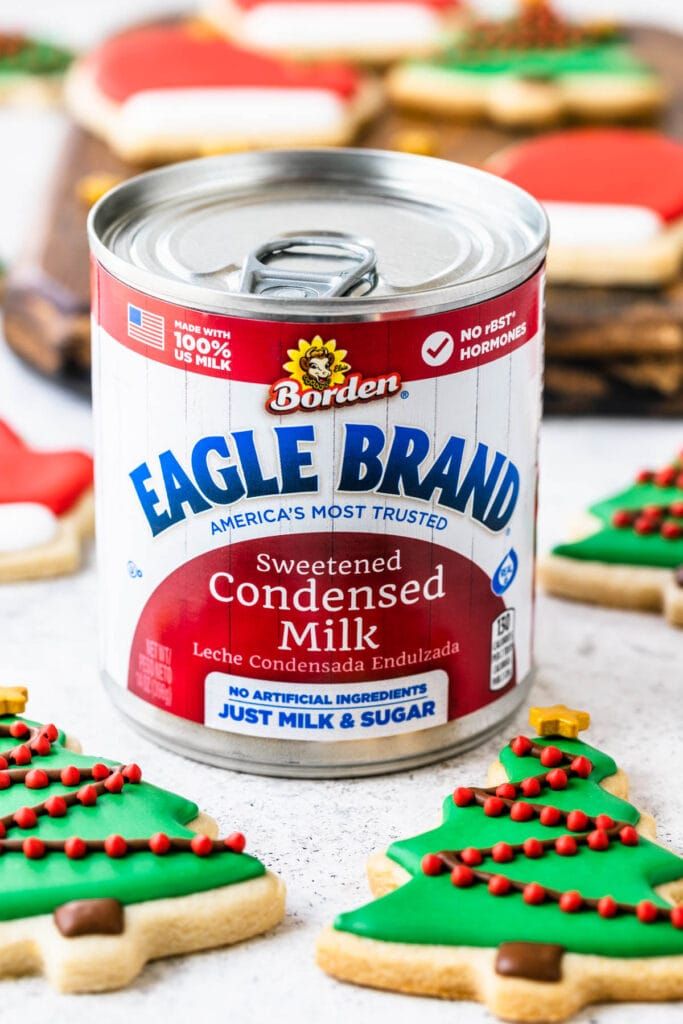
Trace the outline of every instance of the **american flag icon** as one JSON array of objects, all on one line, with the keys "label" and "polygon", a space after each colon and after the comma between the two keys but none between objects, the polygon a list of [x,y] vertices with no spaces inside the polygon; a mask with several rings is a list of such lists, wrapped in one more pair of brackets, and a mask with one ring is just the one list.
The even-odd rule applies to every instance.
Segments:
[{"label": "american flag icon", "polygon": [[128,337],[160,350],[164,350],[165,340],[165,324],[163,315],[155,314],[129,303],[128,308]]}]

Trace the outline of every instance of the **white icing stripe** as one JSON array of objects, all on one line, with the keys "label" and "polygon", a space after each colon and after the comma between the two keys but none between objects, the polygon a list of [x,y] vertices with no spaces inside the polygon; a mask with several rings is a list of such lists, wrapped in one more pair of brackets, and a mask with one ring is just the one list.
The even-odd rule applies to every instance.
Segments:
[{"label": "white icing stripe", "polygon": [[247,11],[241,21],[241,37],[252,45],[283,50],[333,46],[337,48],[405,45],[417,47],[434,43],[443,29],[443,21],[435,10],[416,3],[377,4],[370,3],[357,5],[351,10],[342,2],[311,4],[299,4],[294,2],[278,4],[265,3]]},{"label": "white icing stripe", "polygon": [[56,536],[59,527],[57,517],[48,507],[35,503],[18,503],[0,504],[0,554],[28,550],[49,542]]},{"label": "white icing stripe", "polygon": [[664,222],[654,211],[644,207],[613,204],[571,203],[546,200],[543,204],[548,214],[551,227],[551,246],[574,247],[637,246],[650,242],[664,230]]},{"label": "white icing stripe", "polygon": [[335,130],[346,120],[348,109],[344,100],[331,91],[320,89],[239,88],[214,88],[149,90],[133,95],[120,106],[119,130],[128,138],[135,137],[152,143],[156,138],[183,137],[200,137],[208,142],[232,137],[260,139],[265,135],[272,138]]}]

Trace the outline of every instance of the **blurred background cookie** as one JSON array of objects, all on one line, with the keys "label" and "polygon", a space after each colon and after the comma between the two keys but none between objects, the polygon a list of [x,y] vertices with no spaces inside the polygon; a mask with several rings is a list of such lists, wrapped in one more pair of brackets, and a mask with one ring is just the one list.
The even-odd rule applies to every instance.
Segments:
[{"label": "blurred background cookie", "polygon": [[74,56],[70,50],[46,40],[34,38],[18,32],[4,31],[0,28],[0,102],[24,105],[55,102],[59,98],[64,74]]}]

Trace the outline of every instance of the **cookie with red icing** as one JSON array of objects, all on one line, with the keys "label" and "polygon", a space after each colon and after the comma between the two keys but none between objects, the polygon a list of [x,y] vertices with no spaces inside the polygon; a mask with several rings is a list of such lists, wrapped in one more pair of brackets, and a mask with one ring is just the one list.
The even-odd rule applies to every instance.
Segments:
[{"label": "cookie with red icing", "polygon": [[247,46],[263,51],[304,58],[341,57],[368,63],[383,63],[407,57],[428,55],[441,49],[462,15],[462,0],[209,0],[208,17],[229,35]]},{"label": "cookie with red icing", "polygon": [[389,78],[389,93],[400,105],[463,117],[488,119],[507,126],[547,126],[567,117],[606,121],[650,115],[661,107],[666,96],[659,77],[641,61],[618,29],[602,24],[580,24],[569,21],[554,11],[550,0],[533,0],[520,5],[520,13],[504,21],[473,19],[460,30],[449,49],[429,60],[412,62],[396,68]]},{"label": "cookie with red icing", "polygon": [[481,1001],[501,1019],[534,1022],[564,1020],[589,1003],[606,1001],[677,1000],[683,996],[683,858],[654,841],[655,821],[628,801],[628,781],[611,756],[577,738],[589,721],[589,715],[559,705],[531,709],[530,721],[537,734],[516,736],[505,744],[484,785],[461,779],[444,801],[442,824],[420,835],[395,841],[385,853],[373,855],[367,868],[374,901],[339,915],[318,942],[318,963],[334,977],[359,984],[409,993]]},{"label": "cookie with red icing", "polygon": [[273,146],[343,144],[350,141],[361,123],[378,108],[378,87],[347,64],[297,64],[244,49],[204,24],[192,20],[148,25],[126,31],[103,42],[72,68],[67,83],[67,104],[80,124],[104,138],[122,159],[143,162],[159,162],[206,153]]},{"label": "cookie with red icing", "polygon": [[91,457],[82,451],[38,451],[26,444],[6,422],[0,420],[0,582],[58,575],[74,571],[80,563],[83,543],[93,530],[93,502],[92,498],[93,466]]},{"label": "cookie with red icing", "polygon": [[683,144],[656,132],[621,129],[583,130],[554,133],[510,146],[489,160],[488,168],[528,191],[544,204],[551,223],[551,241],[547,272],[553,281],[615,285],[661,285],[677,277],[683,255]]}]

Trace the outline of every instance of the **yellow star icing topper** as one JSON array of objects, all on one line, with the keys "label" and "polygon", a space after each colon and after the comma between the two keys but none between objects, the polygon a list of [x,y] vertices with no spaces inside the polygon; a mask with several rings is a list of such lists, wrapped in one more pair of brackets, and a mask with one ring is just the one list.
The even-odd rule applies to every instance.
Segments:
[{"label": "yellow star icing topper", "polygon": [[0,715],[17,715],[24,712],[28,698],[28,688],[20,686],[13,686],[9,687],[0,687]]},{"label": "yellow star icing topper", "polygon": [[572,709],[564,705],[559,704],[554,706],[544,707],[532,706],[529,711],[529,723],[539,736],[559,736],[572,739],[578,738],[579,732],[587,729],[590,724],[590,716],[588,712]]}]

